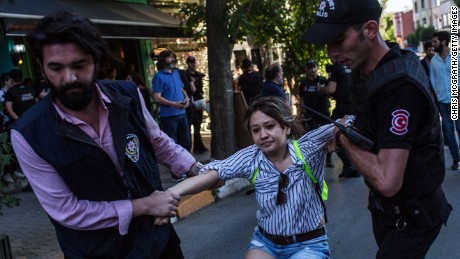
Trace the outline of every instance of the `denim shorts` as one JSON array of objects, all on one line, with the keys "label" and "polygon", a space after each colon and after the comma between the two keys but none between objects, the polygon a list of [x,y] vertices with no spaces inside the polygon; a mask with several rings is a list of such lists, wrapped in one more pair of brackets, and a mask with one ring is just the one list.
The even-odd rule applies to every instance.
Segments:
[{"label": "denim shorts", "polygon": [[290,244],[285,246],[281,245],[277,245],[272,242],[263,235],[256,227],[251,240],[248,246],[248,250],[254,249],[258,249],[263,251],[271,255],[277,259],[283,259],[287,258],[294,259],[319,259],[330,258],[330,253],[327,234],[320,237],[302,242]]}]

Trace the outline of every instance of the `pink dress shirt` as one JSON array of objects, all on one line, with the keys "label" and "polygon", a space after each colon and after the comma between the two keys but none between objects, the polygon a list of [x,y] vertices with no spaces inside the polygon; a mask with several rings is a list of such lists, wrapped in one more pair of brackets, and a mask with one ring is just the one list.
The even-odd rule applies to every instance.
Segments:
[{"label": "pink dress shirt", "polygon": [[[11,135],[12,144],[16,155],[22,169],[33,189],[44,210],[55,220],[66,227],[79,230],[93,230],[111,227],[118,227],[121,235],[127,234],[132,215],[132,204],[130,200],[124,200],[101,202],[80,200],[73,194],[55,169],[35,152],[19,132],[12,130]],[[170,168],[174,174],[179,175],[190,170],[195,161],[194,157],[188,152],[163,133],[145,106],[141,93],[139,91],[139,98],[142,104],[142,109],[148,132],[150,136],[150,141],[154,149],[158,163]],[[121,175],[125,174],[117,161],[110,125],[108,121],[109,112],[104,102],[108,103],[112,101],[97,87],[96,88],[101,101],[99,107],[99,126],[100,132],[96,133],[91,126],[75,117],[65,113],[55,105],[58,114],[66,121],[77,126],[87,134],[108,154]]]}]

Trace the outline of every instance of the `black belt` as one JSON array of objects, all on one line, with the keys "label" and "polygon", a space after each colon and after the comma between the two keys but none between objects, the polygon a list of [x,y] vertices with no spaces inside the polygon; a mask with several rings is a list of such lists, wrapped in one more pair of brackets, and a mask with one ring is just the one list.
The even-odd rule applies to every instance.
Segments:
[{"label": "black belt", "polygon": [[295,243],[302,242],[316,238],[320,237],[324,235],[325,235],[325,231],[324,227],[321,227],[316,229],[312,231],[301,234],[291,236],[275,235],[270,234],[265,231],[262,227],[258,226],[258,230],[268,239],[274,243],[278,245],[287,245]]}]

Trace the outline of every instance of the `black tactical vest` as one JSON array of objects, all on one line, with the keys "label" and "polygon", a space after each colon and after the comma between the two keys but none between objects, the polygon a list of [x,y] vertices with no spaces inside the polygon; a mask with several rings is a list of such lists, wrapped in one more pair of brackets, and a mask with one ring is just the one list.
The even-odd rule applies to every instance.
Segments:
[{"label": "black tactical vest", "polygon": [[[109,111],[109,120],[119,164],[126,173],[122,178],[109,157],[92,139],[76,126],[62,120],[55,109],[50,94],[27,112],[11,127],[21,133],[36,153],[55,168],[66,184],[79,200],[100,201],[109,201],[133,199],[147,196],[156,190],[163,190],[154,151],[149,139],[146,126],[143,117],[137,87],[132,83],[125,81],[97,81],[101,89],[113,102],[106,104]],[[50,218],[55,227],[58,240],[66,258],[158,258],[165,246],[169,238],[171,225],[155,226],[153,222],[153,217],[143,216],[131,220],[128,235],[121,236],[116,227],[104,229],[87,231],[75,230],[64,226]]]},{"label": "black tactical vest", "polygon": [[[443,143],[437,105],[436,100],[428,79],[422,67],[418,58],[413,52],[401,50],[396,46],[389,51],[400,51],[403,58],[396,58],[377,67],[376,70],[366,77],[364,84],[361,83],[359,91],[361,95],[366,97],[358,101],[361,103],[356,107],[357,117],[355,122],[355,126],[361,129],[369,135],[372,139],[376,139],[376,132],[378,132],[375,121],[375,106],[377,102],[379,90],[389,85],[399,85],[403,87],[408,84],[413,84],[423,93],[430,107],[426,126],[422,128],[415,140],[413,147],[410,152],[405,171],[402,188],[395,197],[402,200],[413,197],[423,197],[432,193],[440,186],[444,179],[445,173]],[[374,193],[379,193],[375,189]]]}]

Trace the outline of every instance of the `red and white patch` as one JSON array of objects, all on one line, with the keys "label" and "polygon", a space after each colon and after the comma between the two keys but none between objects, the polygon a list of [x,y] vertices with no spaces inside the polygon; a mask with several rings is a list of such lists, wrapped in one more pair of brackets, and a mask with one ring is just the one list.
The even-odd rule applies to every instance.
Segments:
[{"label": "red and white patch", "polygon": [[396,135],[404,135],[408,130],[408,118],[411,114],[409,112],[403,109],[399,109],[392,112],[393,119],[392,117],[392,126],[390,129],[391,132]]}]

